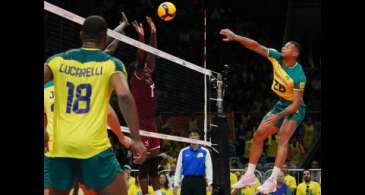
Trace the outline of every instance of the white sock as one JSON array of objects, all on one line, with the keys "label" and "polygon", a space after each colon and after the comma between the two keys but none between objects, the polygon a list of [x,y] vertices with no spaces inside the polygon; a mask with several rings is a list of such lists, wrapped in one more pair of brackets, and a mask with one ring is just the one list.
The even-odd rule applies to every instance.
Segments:
[{"label": "white sock", "polygon": [[274,167],[272,173],[270,177],[271,178],[275,180],[275,182],[280,171],[280,168],[279,168],[275,166]]},{"label": "white sock", "polygon": [[154,194],[157,195],[161,195],[161,191],[160,190],[156,190]]},{"label": "white sock", "polygon": [[246,175],[254,175],[254,170],[255,172],[256,165],[249,163],[248,166],[247,170],[245,174]]}]

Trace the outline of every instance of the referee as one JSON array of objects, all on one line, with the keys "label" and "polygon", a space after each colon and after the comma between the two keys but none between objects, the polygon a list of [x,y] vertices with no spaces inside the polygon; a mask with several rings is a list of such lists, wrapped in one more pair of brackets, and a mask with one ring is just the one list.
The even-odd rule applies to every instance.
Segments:
[{"label": "referee", "polygon": [[[205,148],[198,144],[191,144],[191,145],[182,149],[179,154],[175,173],[174,186],[174,194],[177,195],[177,190],[181,182],[181,195],[207,195],[206,187],[208,183],[208,191],[212,192],[211,184],[213,183],[213,178],[212,163],[209,151]],[[200,132],[196,129],[192,129],[189,134],[189,138],[194,139],[200,139]]]}]

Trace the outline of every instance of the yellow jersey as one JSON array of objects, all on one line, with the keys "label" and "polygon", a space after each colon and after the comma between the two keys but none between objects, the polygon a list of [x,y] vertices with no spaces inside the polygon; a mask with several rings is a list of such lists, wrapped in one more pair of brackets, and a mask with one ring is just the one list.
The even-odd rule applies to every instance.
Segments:
[{"label": "yellow jersey", "polygon": [[[133,185],[128,189],[128,195],[142,195],[142,191],[140,187],[141,186]],[[153,186],[148,186],[148,194],[150,195],[154,195],[154,191],[152,187]]]},{"label": "yellow jersey", "polygon": [[308,149],[310,147],[314,140],[314,127],[313,125],[309,125],[305,124],[304,127],[304,133],[303,144],[306,149]]},{"label": "yellow jersey", "polygon": [[252,144],[253,139],[249,139],[251,140],[246,140],[245,142],[244,157],[245,158],[249,159],[247,158],[249,158],[251,143]]},{"label": "yellow jersey", "polygon": [[45,152],[45,156],[49,156],[49,154],[52,150],[53,144],[53,120],[54,104],[54,100],[55,96],[54,91],[54,85],[53,81],[50,81],[44,85],[44,111],[47,117],[47,125],[46,130],[48,134],[48,148],[49,150],[46,154]]},{"label": "yellow jersey", "polygon": [[55,107],[54,118],[54,144],[52,152],[49,154],[53,157],[65,157],[81,159],[85,159],[90,158],[101,152],[111,147],[107,134],[107,111],[112,89],[109,83],[112,74],[119,72],[127,76],[124,64],[119,60],[109,55],[98,49],[81,48],[79,49],[73,49],[53,56],[46,61],[53,74],[55,92],[55,98],[54,103]]},{"label": "yellow jersey", "polygon": [[262,184],[260,182],[257,178],[256,181],[256,183],[254,185],[247,187],[242,188],[240,192],[240,195],[255,195],[256,192],[258,187]]},{"label": "yellow jersey", "polygon": [[305,195],[309,194],[314,195],[320,195],[321,193],[321,188],[319,183],[312,181],[311,180],[308,186],[305,182],[299,184],[296,193],[296,195]]},{"label": "yellow jersey", "polygon": [[174,195],[173,192],[174,191],[170,188],[166,189],[161,187],[160,189],[161,195]]},{"label": "yellow jersey", "polygon": [[[276,157],[278,142],[278,136],[276,135],[272,135],[268,137],[268,140],[266,144],[267,146],[267,155],[268,157],[272,157],[272,158]],[[275,136],[275,140],[273,140],[273,136]]]},{"label": "yellow jersey", "polygon": [[286,175],[284,178],[285,183],[291,188],[291,190],[295,189],[297,187],[296,180],[293,176],[289,175]]},{"label": "yellow jersey", "polygon": [[128,178],[128,182],[130,186],[137,184],[136,183],[136,179],[133,177],[131,176]]},{"label": "yellow jersey", "polygon": [[267,51],[267,56],[273,67],[273,81],[271,89],[276,94],[280,97],[288,101],[293,101],[294,90],[304,90],[306,81],[306,77],[302,68],[300,64],[296,63],[293,67],[284,67],[282,64],[282,60],[281,53],[274,49],[268,48]]},{"label": "yellow jersey", "polygon": [[235,174],[231,172],[230,173],[230,180],[231,186],[237,183],[238,182],[238,178],[237,178],[236,174]]}]

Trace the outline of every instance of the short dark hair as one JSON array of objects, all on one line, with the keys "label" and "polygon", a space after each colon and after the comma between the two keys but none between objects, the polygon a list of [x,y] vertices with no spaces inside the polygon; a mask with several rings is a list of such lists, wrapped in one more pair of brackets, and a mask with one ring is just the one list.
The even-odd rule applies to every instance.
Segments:
[{"label": "short dark hair", "polygon": [[96,15],[94,15],[86,18],[82,26],[82,29],[85,39],[91,41],[98,41],[105,36],[105,35],[107,31],[107,24],[104,18],[100,16]]},{"label": "short dark hair", "polygon": [[289,41],[290,43],[294,45],[297,49],[300,55],[302,48],[301,46],[298,42],[294,41]]},{"label": "short dark hair", "polygon": [[309,169],[305,169],[304,168],[303,173],[306,171],[308,171],[311,175],[311,171]]},{"label": "short dark hair", "polygon": [[190,133],[195,133],[199,134],[200,139],[202,137],[202,133],[201,130],[195,128],[191,128],[193,129],[190,129],[188,135],[192,134]]}]

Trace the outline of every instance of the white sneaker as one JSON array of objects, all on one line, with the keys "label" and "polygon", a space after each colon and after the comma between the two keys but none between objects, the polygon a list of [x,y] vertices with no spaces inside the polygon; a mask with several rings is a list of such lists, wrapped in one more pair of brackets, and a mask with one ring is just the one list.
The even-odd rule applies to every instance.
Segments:
[{"label": "white sneaker", "polygon": [[257,188],[257,192],[262,192],[260,193],[267,194],[273,192],[275,192],[277,188],[277,184],[276,180],[275,180],[271,178],[270,178],[266,180],[263,185],[262,185]]},{"label": "white sneaker", "polygon": [[255,175],[243,175],[237,183],[232,186],[232,188],[239,189],[240,189],[247,186],[251,186],[255,184],[257,179]]}]

